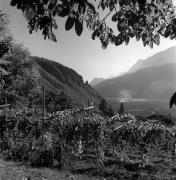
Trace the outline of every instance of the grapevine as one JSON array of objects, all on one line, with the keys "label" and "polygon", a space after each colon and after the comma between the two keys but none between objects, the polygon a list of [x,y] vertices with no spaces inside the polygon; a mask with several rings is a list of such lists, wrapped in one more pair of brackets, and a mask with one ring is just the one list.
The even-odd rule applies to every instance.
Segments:
[{"label": "grapevine", "polygon": [[[176,128],[175,126],[170,127],[166,126],[161,123],[152,123],[136,120],[134,116],[130,114],[117,115],[109,119],[99,114],[98,112],[82,108],[76,108],[57,112],[47,115],[47,118],[43,119],[38,116],[30,116],[24,113],[17,114],[7,117],[1,115],[1,135],[0,137],[2,146],[1,147],[1,151],[7,153],[12,158],[22,161],[25,159],[29,161],[34,165],[37,163],[33,163],[45,155],[49,155],[48,159],[52,159],[49,163],[52,167],[54,163],[64,168],[65,164],[73,163],[73,160],[80,159],[86,156],[87,158],[91,155],[95,158],[98,166],[102,166],[106,161],[107,157],[111,157],[118,158],[120,153],[129,148],[134,148],[141,153],[141,162],[143,163],[144,157],[148,156],[152,150],[161,151],[172,154],[173,160],[175,160]],[[129,158],[120,155],[120,161],[129,161]],[[42,161],[41,164],[47,164]]]}]

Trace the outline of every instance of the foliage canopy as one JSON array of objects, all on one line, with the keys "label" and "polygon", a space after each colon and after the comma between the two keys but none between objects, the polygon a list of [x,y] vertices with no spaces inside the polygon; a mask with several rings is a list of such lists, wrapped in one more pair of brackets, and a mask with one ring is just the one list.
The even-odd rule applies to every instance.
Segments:
[{"label": "foliage canopy", "polygon": [[[74,27],[77,35],[80,36],[83,31],[83,24],[86,24],[86,27],[92,31],[92,39],[99,38],[102,44],[103,49],[104,47],[105,49],[110,42],[118,46],[124,43],[128,44],[131,38],[135,37],[137,41],[142,40],[144,46],[148,45],[152,48],[154,44],[160,45],[160,36],[167,38],[176,39],[176,19],[175,8],[173,5],[172,0],[96,0],[92,1],[84,0],[29,0],[26,1],[22,0],[11,0],[11,5],[16,7],[21,10],[22,10],[28,22],[29,33],[31,33],[40,29],[45,39],[47,38],[55,42],[57,41],[56,37],[53,30],[58,28],[56,17],[66,17],[65,29],[68,31]],[[114,22],[117,28],[112,28]],[[108,19],[108,16],[111,17],[111,23]],[[105,18],[101,18],[102,15]]]},{"label": "foliage canopy", "polygon": [[1,60],[0,62],[5,59],[7,55],[9,55],[11,48],[12,37],[11,36],[8,29],[8,23],[9,23],[7,15],[5,14],[1,11],[0,12],[0,60]]},{"label": "foliage canopy", "polygon": [[[9,74],[9,71],[8,73],[4,67],[9,63],[6,60],[5,62],[6,57],[8,57],[10,55],[12,47],[12,37],[10,35],[8,28],[8,23],[9,23],[7,15],[3,13],[0,10],[0,88],[1,90],[4,85],[6,83],[4,82],[3,77],[4,76]],[[1,91],[0,92],[1,94]]]}]

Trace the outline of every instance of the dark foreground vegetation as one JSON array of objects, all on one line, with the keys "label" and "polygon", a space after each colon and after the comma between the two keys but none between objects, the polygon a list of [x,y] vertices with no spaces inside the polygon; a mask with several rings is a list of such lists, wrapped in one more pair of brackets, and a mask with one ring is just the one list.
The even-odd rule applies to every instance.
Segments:
[{"label": "dark foreground vegetation", "polygon": [[0,147],[1,155],[4,159],[19,162],[24,162],[26,166],[37,167],[45,167],[57,170],[67,170],[75,174],[86,174],[92,177],[100,177],[108,179],[167,179],[176,178],[175,149],[176,139],[175,141],[176,128],[174,124],[170,123],[167,124],[160,120],[158,115],[158,121],[152,121],[152,116],[148,117],[148,121],[137,119],[130,114],[117,115],[110,119],[101,115],[93,109],[76,108],[74,109],[60,111],[50,114],[43,120],[39,115],[32,113],[18,113],[10,116],[0,115],[0,129]]}]

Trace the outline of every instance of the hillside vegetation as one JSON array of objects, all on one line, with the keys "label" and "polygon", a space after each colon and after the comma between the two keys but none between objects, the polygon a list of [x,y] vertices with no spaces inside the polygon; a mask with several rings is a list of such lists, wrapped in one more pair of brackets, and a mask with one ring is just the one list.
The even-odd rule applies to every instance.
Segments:
[{"label": "hillside vegetation", "polygon": [[23,109],[27,107],[41,106],[43,101],[42,92],[43,85],[45,86],[46,96],[46,107],[48,111],[56,110],[60,110],[77,106],[87,106],[89,100],[89,103],[94,102],[94,104],[100,104],[101,98],[98,94],[89,84],[85,83],[80,75],[73,70],[58,63],[54,61],[48,60],[43,58],[28,56],[24,57],[20,55],[21,51],[18,55],[12,56],[7,59],[10,63],[6,68],[11,74],[7,76],[4,79],[6,83],[2,93],[1,104],[4,104],[6,100],[15,108]]}]

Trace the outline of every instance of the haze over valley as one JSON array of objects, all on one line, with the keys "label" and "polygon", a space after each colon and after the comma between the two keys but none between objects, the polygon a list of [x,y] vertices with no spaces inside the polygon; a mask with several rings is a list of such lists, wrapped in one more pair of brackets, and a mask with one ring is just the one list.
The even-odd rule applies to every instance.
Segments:
[{"label": "haze over valley", "polygon": [[[169,110],[169,100],[172,95],[176,89],[176,47],[172,47],[160,52],[144,60],[140,60],[135,63],[127,72],[120,76],[115,77],[110,79],[99,79],[100,81],[94,85],[95,84],[91,85],[97,90],[97,92],[101,95],[117,109],[117,105],[121,100],[125,101],[127,105],[126,104],[127,109],[135,111],[138,108],[142,109],[141,105],[146,106],[150,101],[150,109],[154,111],[154,110],[158,111]],[[127,107],[129,103],[130,108]],[[136,108],[133,107],[136,106]]]}]

